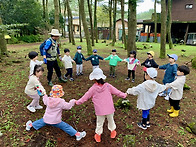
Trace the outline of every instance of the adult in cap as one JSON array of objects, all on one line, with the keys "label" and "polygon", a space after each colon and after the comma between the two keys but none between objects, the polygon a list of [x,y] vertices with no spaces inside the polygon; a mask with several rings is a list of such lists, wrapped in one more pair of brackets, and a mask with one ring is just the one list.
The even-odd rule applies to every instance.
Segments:
[{"label": "adult in cap", "polygon": [[48,33],[52,36],[46,41],[44,48],[44,52],[43,53],[44,57],[44,61],[47,65],[48,74],[47,76],[48,84],[49,86],[53,86],[52,79],[53,72],[53,68],[54,68],[56,73],[59,80],[59,82],[65,82],[67,81],[62,78],[60,69],[57,62],[57,57],[58,55],[60,60],[61,58],[61,53],[60,55],[59,45],[57,41],[62,34],[60,34],[58,29],[52,29],[50,33]]}]

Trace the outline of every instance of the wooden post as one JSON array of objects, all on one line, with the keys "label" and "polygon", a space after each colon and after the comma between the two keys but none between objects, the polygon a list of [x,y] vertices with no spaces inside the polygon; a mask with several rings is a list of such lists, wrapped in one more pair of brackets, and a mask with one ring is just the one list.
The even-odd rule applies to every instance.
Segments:
[{"label": "wooden post", "polygon": [[184,38],[184,44],[186,44],[188,33],[189,28],[189,24],[187,24],[186,32]]}]

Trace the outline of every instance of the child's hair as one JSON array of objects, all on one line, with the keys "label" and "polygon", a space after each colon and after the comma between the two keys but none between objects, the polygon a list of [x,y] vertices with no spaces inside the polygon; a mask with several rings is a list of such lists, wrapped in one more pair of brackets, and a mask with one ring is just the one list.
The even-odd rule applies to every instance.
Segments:
[{"label": "child's hair", "polygon": [[40,65],[35,65],[33,73],[33,75],[36,75],[36,72],[40,72],[40,71],[44,72],[44,68]]},{"label": "child's hair", "polygon": [[103,79],[102,78],[98,80],[95,79],[95,81],[99,84],[103,85],[105,83]]},{"label": "child's hair", "polygon": [[136,51],[131,51],[130,54],[134,54],[134,58],[136,58]]},{"label": "child's hair", "polygon": [[178,69],[179,71],[184,73],[184,75],[186,75],[190,73],[190,69],[186,66],[184,65],[182,65],[178,67]]},{"label": "child's hair", "polygon": [[69,52],[70,52],[70,50],[66,48],[64,49],[64,53]]},{"label": "child's hair", "polygon": [[116,52],[116,49],[112,49],[112,52]]},{"label": "child's hair", "polygon": [[32,52],[29,52],[28,56],[30,59],[34,59],[37,55],[38,57],[38,53],[34,51],[30,51]]}]

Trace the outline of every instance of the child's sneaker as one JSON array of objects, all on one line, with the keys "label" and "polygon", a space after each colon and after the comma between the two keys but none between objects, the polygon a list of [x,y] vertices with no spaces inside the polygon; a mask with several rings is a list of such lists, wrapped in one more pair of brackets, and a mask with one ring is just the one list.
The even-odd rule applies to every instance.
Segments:
[{"label": "child's sneaker", "polygon": [[77,72],[76,76],[80,76],[79,72],[78,74]]},{"label": "child's sneaker", "polygon": [[130,78],[128,77],[124,80],[130,80]]},{"label": "child's sneaker", "polygon": [[68,79],[71,81],[74,81],[74,79],[72,78]]},{"label": "child's sneaker", "polygon": [[30,119],[26,124],[26,130],[29,131],[31,129],[32,125],[32,121]]},{"label": "child's sneaker", "polygon": [[29,105],[28,104],[27,108],[29,111],[34,112],[36,111],[34,107]]},{"label": "child's sneaker", "polygon": [[51,80],[50,82],[49,80],[48,85],[52,87],[53,86],[54,86]]},{"label": "child's sneaker", "polygon": [[113,78],[115,78],[115,75],[113,75]]},{"label": "child's sneaker", "polygon": [[149,126],[150,128],[150,123],[148,124],[146,124],[147,129]]},{"label": "child's sneaker", "polygon": [[80,74],[81,75],[83,75],[82,71]]},{"label": "child's sneaker", "polygon": [[117,133],[114,129],[112,132],[111,130],[111,138],[115,138]]},{"label": "child's sneaker", "polygon": [[132,79],[132,83],[136,82],[134,80],[134,79]]},{"label": "child's sneaker", "polygon": [[86,132],[84,131],[82,132],[78,132],[81,134],[78,136],[76,136],[76,140],[79,141],[80,140],[86,136]]},{"label": "child's sneaker", "polygon": [[169,100],[169,95],[167,95],[163,98],[165,98],[165,100]]},{"label": "child's sneaker", "polygon": [[36,108],[34,109],[43,109],[43,106],[39,105],[34,107]]},{"label": "child's sneaker", "polygon": [[147,128],[146,124],[145,126],[141,123],[136,124],[139,125],[137,126],[145,130],[147,129]]},{"label": "child's sneaker", "polygon": [[96,141],[97,142],[101,142],[101,135],[95,134],[94,138]]},{"label": "child's sneaker", "polygon": [[67,78],[64,74],[64,79],[68,80],[67,79]]},{"label": "child's sneaker", "polygon": [[160,97],[165,97],[167,95],[163,92],[162,92],[160,93],[159,94]]}]

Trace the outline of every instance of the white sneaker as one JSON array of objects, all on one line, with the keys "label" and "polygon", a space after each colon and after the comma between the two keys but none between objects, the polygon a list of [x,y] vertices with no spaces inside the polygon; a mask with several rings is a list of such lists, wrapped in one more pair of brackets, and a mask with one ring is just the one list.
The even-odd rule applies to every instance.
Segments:
[{"label": "white sneaker", "polygon": [[34,112],[36,111],[34,107],[29,105],[28,104],[27,108],[29,111]]},{"label": "white sneaker", "polygon": [[167,95],[163,98],[165,98],[165,100],[169,100],[169,95]]},{"label": "white sneaker", "polygon": [[162,92],[158,94],[160,95],[158,96],[164,97],[167,95],[163,92]]},{"label": "white sneaker", "polygon": [[34,109],[43,109],[43,106],[39,105],[34,107],[36,108]]},{"label": "white sneaker", "polygon": [[84,130],[83,132],[79,132],[80,134],[80,136],[76,136],[76,140],[78,141],[85,137],[86,136],[86,132]]},{"label": "white sneaker", "polygon": [[29,131],[30,130],[32,126],[29,124],[32,124],[32,121],[30,119],[26,124],[26,130]]}]

